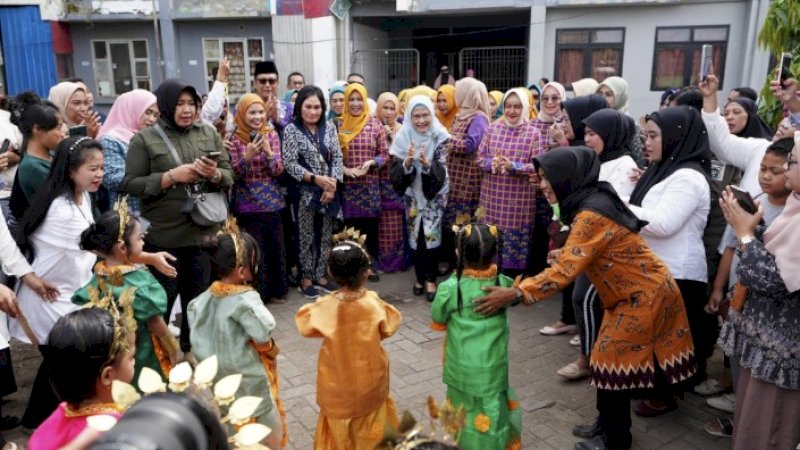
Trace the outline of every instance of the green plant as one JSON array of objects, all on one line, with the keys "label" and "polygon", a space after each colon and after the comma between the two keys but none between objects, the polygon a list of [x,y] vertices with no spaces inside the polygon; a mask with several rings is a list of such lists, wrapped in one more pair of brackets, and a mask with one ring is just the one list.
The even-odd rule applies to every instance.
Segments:
[{"label": "green plant", "polygon": [[[761,47],[769,51],[779,63],[783,52],[790,52],[793,56],[791,72],[796,79],[800,74],[800,25],[800,0],[774,0],[770,6],[763,26],[758,37],[758,42]],[[759,114],[764,120],[774,128],[783,119],[783,111],[781,102],[774,98],[769,88],[769,82],[774,78],[771,73],[761,91]]]}]

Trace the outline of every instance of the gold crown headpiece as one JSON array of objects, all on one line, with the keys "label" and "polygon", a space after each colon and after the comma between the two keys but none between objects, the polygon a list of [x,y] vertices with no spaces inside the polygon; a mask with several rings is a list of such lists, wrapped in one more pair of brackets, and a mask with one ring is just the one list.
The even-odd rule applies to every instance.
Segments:
[{"label": "gold crown headpiece", "polygon": [[404,412],[400,423],[397,429],[390,425],[386,425],[383,438],[375,450],[412,450],[422,445],[437,442],[457,448],[457,444],[460,433],[466,423],[466,412],[463,406],[457,408],[448,400],[439,405],[432,396],[427,396],[427,410],[429,421],[427,427],[422,423],[418,423],[408,411]]},{"label": "gold crown headpiece", "polygon": [[364,247],[367,237],[367,235],[352,227],[347,227],[339,233],[335,234],[332,239],[334,244],[334,246],[331,251],[336,251],[345,250],[346,246],[336,245],[346,243],[353,244],[361,250],[368,259],[370,258],[368,253]]},{"label": "gold crown headpiece", "polygon": [[[457,235],[459,235],[463,232],[466,237],[470,237],[473,223],[485,223],[484,220],[486,216],[485,210],[482,208],[478,208],[473,216],[468,213],[464,213],[457,215],[451,230]],[[490,233],[496,238],[498,235],[498,228],[494,225],[486,224],[489,228]]]},{"label": "gold crown headpiece", "polygon": [[130,222],[130,217],[131,217],[128,205],[128,197],[129,196],[125,195],[118,198],[113,206],[113,210],[118,213],[119,217],[119,226],[117,242],[121,243],[124,242],[124,238],[125,230]]},{"label": "gold crown headpiece", "polygon": [[134,315],[133,304],[136,291],[135,286],[124,289],[118,298],[114,295],[112,286],[121,286],[125,283],[121,281],[122,272],[116,272],[107,278],[99,275],[97,277],[98,287],[91,285],[87,287],[89,302],[83,307],[88,308],[99,308],[108,311],[114,320],[114,332],[109,359],[112,360],[116,357],[129,351],[131,347],[129,337],[136,334],[137,326]]},{"label": "gold crown headpiece", "polygon": [[235,251],[236,267],[244,266],[245,262],[245,254],[244,256],[245,247],[244,240],[240,230],[237,224],[236,218],[230,216],[218,233],[219,235],[225,234],[229,235],[232,239]]}]

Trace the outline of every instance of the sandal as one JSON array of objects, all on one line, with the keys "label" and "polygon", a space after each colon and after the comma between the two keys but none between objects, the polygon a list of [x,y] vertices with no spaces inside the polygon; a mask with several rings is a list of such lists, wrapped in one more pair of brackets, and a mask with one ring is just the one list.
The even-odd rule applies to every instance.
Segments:
[{"label": "sandal", "polygon": [[733,423],[731,419],[722,417],[716,417],[704,425],[704,429],[709,435],[717,437],[732,437],[733,429]]},{"label": "sandal", "polygon": [[678,406],[676,401],[673,399],[665,402],[657,402],[659,403],[663,403],[663,405],[657,404],[655,400],[644,400],[642,401],[634,407],[634,411],[637,416],[650,418],[653,417],[657,417],[668,413],[675,410]]},{"label": "sandal", "polygon": [[590,373],[588,368],[581,368],[574,362],[572,362],[559,369],[556,373],[561,376],[569,380],[579,380],[588,377]]},{"label": "sandal", "polygon": [[702,382],[693,388],[693,391],[697,394],[703,396],[712,396],[724,393],[730,391],[731,387],[729,386],[725,386],[716,379],[709,379]]}]

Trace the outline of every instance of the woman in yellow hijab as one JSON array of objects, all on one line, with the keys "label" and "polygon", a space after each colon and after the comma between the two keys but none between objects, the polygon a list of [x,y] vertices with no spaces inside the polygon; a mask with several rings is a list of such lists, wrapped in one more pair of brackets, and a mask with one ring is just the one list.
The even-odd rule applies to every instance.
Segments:
[{"label": "woman in yellow hijab", "polygon": [[436,117],[447,130],[450,130],[458,112],[455,96],[455,86],[449,84],[445,84],[438,89],[436,100]]},{"label": "woman in yellow hijab", "polygon": [[258,94],[249,93],[242,96],[237,105],[234,121],[237,130],[231,141],[230,152],[231,164],[237,181],[233,188],[233,211],[241,228],[251,234],[259,244],[262,257],[254,285],[264,300],[283,297],[287,292],[285,272],[285,255],[281,216],[281,212],[285,206],[284,197],[278,178],[284,170],[278,133],[269,124],[266,105]]},{"label": "woman in yellow hijab", "polygon": [[398,102],[399,102],[397,114],[400,120],[400,123],[402,123],[402,119],[404,115],[407,102],[409,89],[403,89],[397,94]]},{"label": "woman in yellow hijab", "polygon": [[371,117],[367,101],[368,97],[366,87],[358,83],[351,83],[345,90],[345,107],[341,117],[342,123],[339,129],[339,139],[343,155],[343,167],[344,182],[342,200],[342,208],[345,226],[354,228],[367,235],[367,249],[373,263],[373,268],[370,274],[370,281],[379,281],[376,264],[379,256],[378,232],[381,203],[379,171],[388,160],[388,145],[385,131],[380,121],[376,117]]},{"label": "woman in yellow hijab", "polygon": [[500,91],[489,91],[489,104],[490,120],[494,121],[502,116],[502,104],[504,93]]}]

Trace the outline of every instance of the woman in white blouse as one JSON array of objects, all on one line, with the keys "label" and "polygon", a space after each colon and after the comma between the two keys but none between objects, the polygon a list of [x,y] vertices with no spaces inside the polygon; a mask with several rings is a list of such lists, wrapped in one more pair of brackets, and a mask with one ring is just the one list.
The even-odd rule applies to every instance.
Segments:
[{"label": "woman in white blouse", "polygon": [[[707,296],[707,268],[703,237],[710,209],[710,153],[707,133],[699,113],[691,107],[681,106],[664,109],[649,115],[646,124],[645,156],[651,165],[636,184],[629,201],[630,209],[641,219],[649,223],[640,231],[648,245],[665,263],[676,280],[684,300],[699,367],[695,380],[700,381],[704,378],[705,360],[713,347],[714,318],[704,312],[704,300]],[[643,401],[634,409],[638,415],[650,417],[662,414],[676,408],[675,400],[668,392],[658,393],[660,399]]]}]

